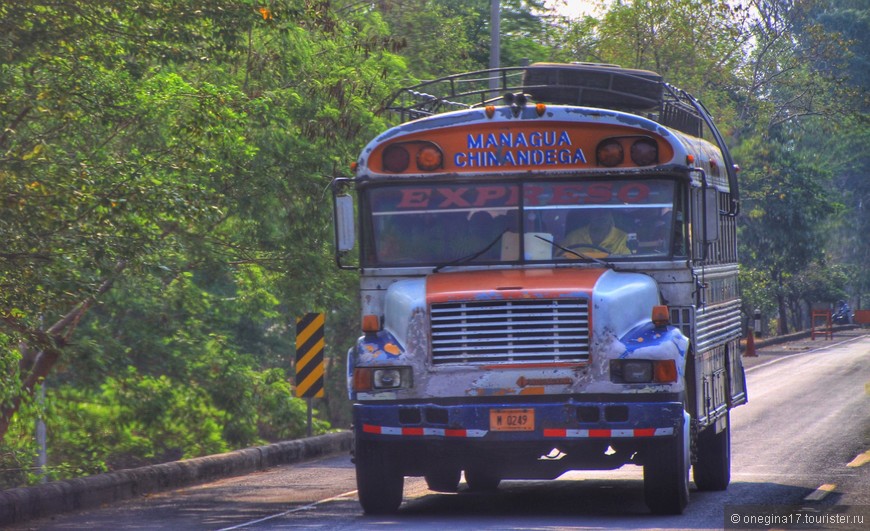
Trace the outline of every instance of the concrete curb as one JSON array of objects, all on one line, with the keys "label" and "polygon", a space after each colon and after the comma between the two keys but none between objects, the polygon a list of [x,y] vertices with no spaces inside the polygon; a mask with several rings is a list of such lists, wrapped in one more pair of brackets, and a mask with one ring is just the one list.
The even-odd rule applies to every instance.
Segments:
[{"label": "concrete curb", "polygon": [[147,494],[244,474],[276,466],[348,451],[351,446],[352,432],[343,431],[310,438],[283,442],[220,454],[114,472],[76,479],[54,482],[43,485],[0,491],[0,525],[10,524],[60,513],[91,508]]}]

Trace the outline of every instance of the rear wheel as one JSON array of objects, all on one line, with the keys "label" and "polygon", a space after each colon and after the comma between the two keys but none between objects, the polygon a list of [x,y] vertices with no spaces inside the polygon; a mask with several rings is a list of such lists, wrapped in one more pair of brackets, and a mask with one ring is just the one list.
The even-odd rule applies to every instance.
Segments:
[{"label": "rear wheel", "polygon": [[730,418],[726,412],[724,429],[717,434],[712,426],[701,432],[698,437],[697,448],[697,459],[693,467],[693,476],[695,483],[699,490],[710,491],[718,491],[725,490],[730,482],[730,467],[731,463],[730,442]]},{"label": "rear wheel", "polygon": [[357,484],[359,501],[365,513],[370,514],[388,514],[396,512],[401,504],[403,495],[404,477],[401,467],[379,443],[368,441],[357,440],[355,442],[355,459]]},{"label": "rear wheel", "polygon": [[[678,429],[675,437],[656,446],[645,457],[643,470],[644,480],[645,502],[654,514],[681,514],[687,505],[689,497],[689,428],[687,419]],[[688,419],[688,415],[684,413],[684,418]]]}]

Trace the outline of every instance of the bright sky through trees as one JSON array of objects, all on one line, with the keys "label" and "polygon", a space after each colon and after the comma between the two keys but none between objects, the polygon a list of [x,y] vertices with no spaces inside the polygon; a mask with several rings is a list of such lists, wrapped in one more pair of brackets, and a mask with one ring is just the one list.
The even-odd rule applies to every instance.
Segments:
[{"label": "bright sky through trees", "polygon": [[558,13],[572,18],[576,18],[585,15],[592,14],[596,7],[597,1],[593,0],[548,0],[546,3],[550,9]]}]

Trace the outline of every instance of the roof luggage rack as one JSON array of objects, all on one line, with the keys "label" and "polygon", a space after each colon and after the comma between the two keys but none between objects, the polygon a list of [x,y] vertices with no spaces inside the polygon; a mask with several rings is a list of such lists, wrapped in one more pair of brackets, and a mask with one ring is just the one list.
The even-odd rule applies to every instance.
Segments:
[{"label": "roof luggage rack", "polygon": [[[401,89],[393,95],[386,108],[400,115],[402,121],[408,121],[445,112],[473,108],[500,101],[504,93],[520,91],[523,87],[522,80],[526,67],[505,67],[495,69],[483,70],[451,75],[421,83],[411,87]],[[492,80],[497,85],[493,90],[490,86]]]},{"label": "roof luggage rack", "polygon": [[455,74],[424,82],[398,91],[386,108],[398,114],[403,122],[446,112],[472,108],[500,102],[505,93],[524,93],[537,102],[600,108],[643,114],[664,125],[699,137],[704,121],[691,103],[681,96],[682,92],[667,85],[657,73],[643,70],[626,69],[613,65],[589,63],[536,63],[523,67],[508,67]]}]

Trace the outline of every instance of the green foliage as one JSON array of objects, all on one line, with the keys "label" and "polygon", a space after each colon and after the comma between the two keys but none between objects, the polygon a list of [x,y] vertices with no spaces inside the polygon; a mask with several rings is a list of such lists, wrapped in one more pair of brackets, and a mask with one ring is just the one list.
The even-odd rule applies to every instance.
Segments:
[{"label": "green foliage", "polygon": [[[765,273],[773,284],[779,314],[780,332],[785,333],[788,320],[786,302],[790,289],[788,285],[793,277],[802,273],[808,266],[824,256],[827,219],[838,211],[839,206],[828,185],[830,174],[802,150],[771,141],[750,170],[743,173],[743,215],[740,220],[739,231],[740,256],[743,263]],[[755,290],[764,289],[763,285],[752,284],[743,287]],[[797,298],[807,300],[808,294]]]},{"label": "green foliage", "polygon": [[[292,387],[289,383],[284,372],[278,369],[272,369],[255,375],[255,379],[253,388],[255,399],[253,411],[257,412],[258,433],[264,439],[270,441],[277,441],[303,437],[307,432],[307,403],[302,399],[294,398]],[[312,434],[323,434],[330,429],[330,423],[313,416],[312,421]]]},{"label": "green foliage", "polygon": [[226,451],[228,447],[222,436],[225,413],[216,408],[205,390],[195,385],[181,385],[165,375],[156,377],[141,375],[132,367],[116,377],[108,377],[97,392],[65,386],[52,393],[51,416],[48,421],[52,461],[63,463],[75,463],[85,471],[125,468],[145,464]]},{"label": "green foliage", "polygon": [[[34,422],[40,413],[47,421],[49,463],[45,472],[48,479],[60,479],[222,452],[235,448],[303,437],[307,432],[307,406],[304,400],[293,397],[291,386],[282,370],[276,369],[261,371],[233,368],[234,375],[217,374],[207,383],[211,389],[175,380],[166,375],[148,376],[130,366],[118,376],[106,378],[98,389],[84,389],[66,385],[48,390],[45,408],[30,403],[21,410],[14,425],[0,447],[0,465],[4,470],[2,487],[11,487],[37,480],[40,476],[34,466],[36,449],[33,444]],[[314,416],[312,430],[315,435],[330,430],[329,423]],[[220,400],[226,405],[234,399],[239,403],[230,408],[218,407]]]},{"label": "green foliage", "polygon": [[835,301],[848,298],[846,290],[849,276],[844,266],[836,264],[827,264],[820,261],[815,261],[788,281],[787,287],[790,297],[795,303],[804,302],[811,306],[816,303],[825,303],[833,305]]},{"label": "green foliage", "polygon": [[14,399],[20,395],[19,363],[21,355],[16,346],[8,335],[0,333],[0,374],[4,375],[0,380],[0,405],[5,406],[12,403]]},{"label": "green foliage", "polygon": [[723,87],[733,79],[733,72],[739,69],[743,60],[745,40],[739,25],[740,12],[717,0],[635,0],[617,3],[608,10],[599,28],[600,39],[599,48],[603,59],[626,67],[648,69],[658,72],[671,82],[696,93],[704,92],[713,87]]},{"label": "green foliage", "polygon": [[[865,97],[870,97],[866,92],[866,87],[870,86],[870,11],[862,0],[831,0],[827,6],[823,4],[819,6],[814,13],[819,24],[823,26],[826,34],[834,34],[839,39],[843,39],[842,44],[851,53],[845,54],[848,64],[846,71],[852,86],[865,89]],[[870,102],[864,101],[865,111]]]},{"label": "green foliage", "polygon": [[[389,26],[395,48],[406,60],[409,72],[418,80],[429,79],[461,72],[488,68],[490,64],[491,42],[491,0],[403,0],[377,3],[384,19]],[[552,31],[541,0],[501,0],[500,5],[500,65],[505,66],[517,66],[527,60],[532,62],[551,59],[553,55],[550,35]],[[414,83],[404,80],[406,86]]]},{"label": "green foliage", "polygon": [[35,467],[38,451],[34,437],[36,420],[42,409],[29,400],[22,404],[17,415],[12,420],[12,424],[9,431],[0,443],[0,489],[12,488],[34,483],[39,479],[38,471]]},{"label": "green foliage", "polygon": [[769,317],[775,315],[777,310],[776,299],[777,287],[771,278],[768,271],[741,265],[738,281],[743,288],[741,295],[743,312],[746,316],[753,316],[756,309],[760,310],[763,316]]},{"label": "green foliage", "polygon": [[750,264],[756,264],[762,268],[783,273],[796,273],[816,257],[820,256],[824,238],[823,221],[835,211],[835,206],[825,184],[829,178],[822,169],[804,161],[787,150],[770,153],[767,159],[758,160],[759,164],[744,174],[744,221],[740,234],[743,247],[740,257]]}]

